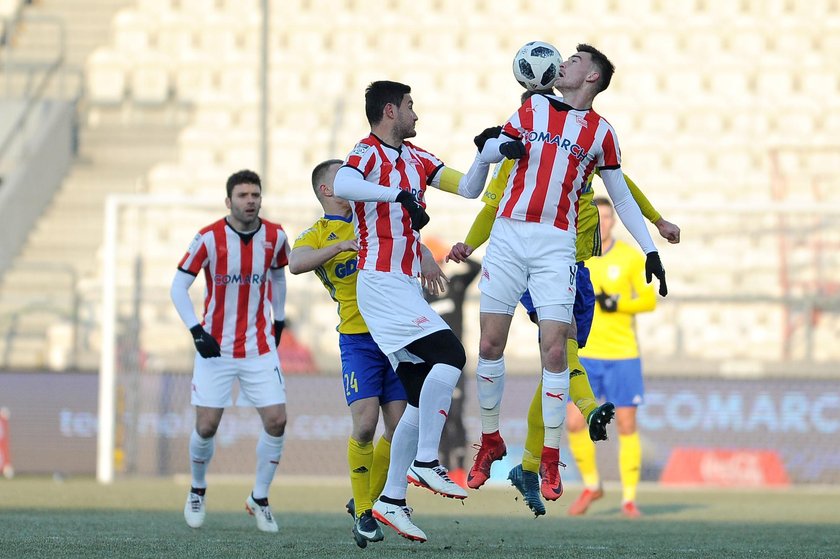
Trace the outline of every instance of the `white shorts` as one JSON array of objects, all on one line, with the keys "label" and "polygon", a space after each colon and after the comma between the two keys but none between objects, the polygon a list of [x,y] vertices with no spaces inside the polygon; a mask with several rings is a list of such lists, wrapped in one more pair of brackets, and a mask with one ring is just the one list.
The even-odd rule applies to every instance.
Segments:
[{"label": "white shorts", "polygon": [[525,290],[529,290],[535,308],[559,305],[569,305],[570,312],[575,299],[576,289],[576,234],[542,223],[499,218],[494,222],[483,262],[483,269],[478,288],[482,293],[509,306],[516,306]]},{"label": "white shorts", "polygon": [[234,379],[238,379],[240,389],[236,405],[261,408],[272,405],[286,403],[285,385],[279,359],[276,351],[271,351],[260,356],[247,358],[219,357],[205,359],[196,354],[192,383],[191,396],[192,405],[205,407],[222,408],[233,405],[231,396]]},{"label": "white shorts", "polygon": [[435,332],[449,328],[445,321],[433,310],[424,298],[419,279],[397,272],[383,272],[364,270],[359,270],[357,280],[357,300],[359,309],[372,336],[382,352],[389,357],[412,342]]}]

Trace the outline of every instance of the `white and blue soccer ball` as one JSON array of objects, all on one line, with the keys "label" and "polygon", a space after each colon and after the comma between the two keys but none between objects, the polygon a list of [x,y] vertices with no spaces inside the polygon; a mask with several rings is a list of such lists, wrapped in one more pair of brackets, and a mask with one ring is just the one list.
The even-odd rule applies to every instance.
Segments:
[{"label": "white and blue soccer ball", "polygon": [[527,43],[518,50],[513,60],[513,74],[517,81],[525,88],[531,91],[542,91],[551,89],[558,75],[559,67],[563,60],[558,50],[551,44],[540,41],[533,41]]}]

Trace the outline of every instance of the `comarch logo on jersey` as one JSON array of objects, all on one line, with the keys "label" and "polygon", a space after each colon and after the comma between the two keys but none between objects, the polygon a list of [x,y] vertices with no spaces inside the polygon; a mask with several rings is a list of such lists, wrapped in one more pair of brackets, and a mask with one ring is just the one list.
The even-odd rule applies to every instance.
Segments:
[{"label": "comarch logo on jersey", "polygon": [[242,284],[244,285],[249,284],[258,284],[265,283],[266,279],[266,273],[261,274],[248,274],[244,275],[240,274],[214,274],[214,281],[215,285]]},{"label": "comarch logo on jersey", "polygon": [[546,132],[531,131],[526,134],[523,139],[529,143],[536,142],[541,142],[555,144],[560,148],[569,151],[576,159],[581,160],[588,158],[589,154],[583,147],[559,135]]}]

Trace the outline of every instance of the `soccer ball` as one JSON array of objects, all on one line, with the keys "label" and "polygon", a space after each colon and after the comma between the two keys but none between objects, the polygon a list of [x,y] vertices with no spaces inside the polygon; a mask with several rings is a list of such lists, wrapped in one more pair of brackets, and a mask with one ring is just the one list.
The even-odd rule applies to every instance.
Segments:
[{"label": "soccer ball", "polygon": [[533,41],[527,43],[519,49],[513,60],[513,74],[517,81],[525,88],[531,91],[542,91],[551,89],[558,74],[559,66],[563,61],[562,57],[557,49],[551,44],[539,41]]}]

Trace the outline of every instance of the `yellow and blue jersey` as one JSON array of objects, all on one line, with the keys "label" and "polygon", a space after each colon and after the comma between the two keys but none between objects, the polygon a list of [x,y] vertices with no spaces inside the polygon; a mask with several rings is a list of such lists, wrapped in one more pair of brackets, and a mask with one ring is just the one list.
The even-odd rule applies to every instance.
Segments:
[{"label": "yellow and blue jersey", "polygon": [[635,314],[655,310],[656,298],[653,285],[645,282],[645,256],[627,243],[617,240],[602,256],[590,259],[587,263],[593,288],[596,294],[602,291],[609,295],[618,295],[617,312],[603,312],[599,305],[595,305],[595,313],[587,346],[581,349],[579,355],[588,358],[613,360],[638,358],[639,354],[635,329]]},{"label": "yellow and blue jersey", "polygon": [[[346,334],[368,333],[368,329],[358,309],[356,291],[356,280],[358,256],[356,251],[343,251],[314,270],[320,280],[338,306],[340,321],[336,329],[339,333]],[[318,250],[356,237],[351,217],[326,215],[297,237],[293,248],[305,246]]]}]

